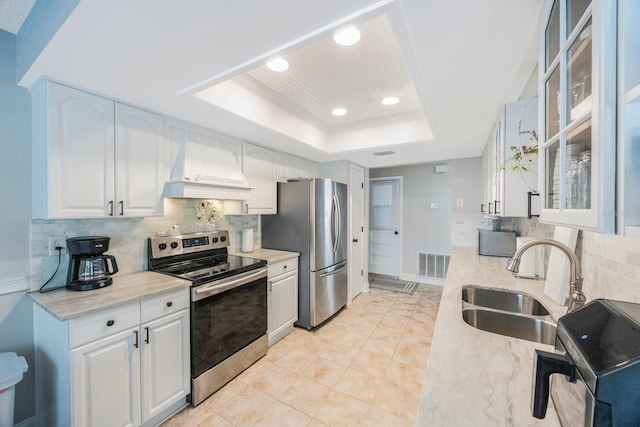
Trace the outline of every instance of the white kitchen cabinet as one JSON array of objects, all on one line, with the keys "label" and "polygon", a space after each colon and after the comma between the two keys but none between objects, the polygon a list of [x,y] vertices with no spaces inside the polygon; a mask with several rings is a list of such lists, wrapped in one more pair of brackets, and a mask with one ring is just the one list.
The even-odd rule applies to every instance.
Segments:
[{"label": "white kitchen cabinet", "polygon": [[298,256],[291,259],[268,265],[268,341],[270,346],[294,330],[294,324],[298,319]]},{"label": "white kitchen cabinet", "polygon": [[158,216],[164,211],[162,195],[166,169],[162,117],[66,86],[44,80],[32,89],[33,123],[33,152],[32,156],[33,192],[33,218],[92,218]]},{"label": "white kitchen cabinet", "polygon": [[190,393],[189,290],[183,289],[166,294],[104,310],[77,319],[59,321],[39,306],[34,306],[34,334],[39,353],[36,358],[37,375],[43,387],[37,394],[39,416],[47,425],[70,426],[154,425],[186,405],[186,396]]},{"label": "white kitchen cabinet", "polygon": [[538,170],[537,154],[528,154],[518,161],[511,160],[512,156],[523,147],[532,147],[537,145],[536,135],[537,129],[537,98],[506,104],[501,108],[501,112],[498,120],[494,126],[483,157],[485,188],[484,192],[485,196],[481,211],[485,213],[505,217],[526,217],[530,214],[529,209],[529,192],[537,192]]},{"label": "white kitchen cabinet", "polygon": [[540,220],[544,222],[603,232],[613,232],[615,227],[616,162],[616,112],[615,105],[617,84],[616,65],[616,17],[617,1],[546,0],[543,4],[539,24],[539,40],[540,152]]},{"label": "white kitchen cabinet", "polygon": [[243,172],[250,186],[253,187],[247,200],[243,201],[243,208],[242,213],[249,214],[277,214],[277,153],[266,148],[245,142],[243,145]]},{"label": "white kitchen cabinet", "polygon": [[307,160],[282,152],[277,152],[277,163],[278,161],[277,170],[278,174],[277,179],[280,182],[285,182],[289,179],[302,178],[309,179],[315,176],[316,163],[311,161]]},{"label": "white kitchen cabinet", "polygon": [[640,49],[640,0],[618,0],[618,7],[618,74],[619,78],[618,91],[618,161],[617,165],[619,178],[617,185],[617,233],[629,236],[640,237],[640,178],[640,57],[638,53]]}]

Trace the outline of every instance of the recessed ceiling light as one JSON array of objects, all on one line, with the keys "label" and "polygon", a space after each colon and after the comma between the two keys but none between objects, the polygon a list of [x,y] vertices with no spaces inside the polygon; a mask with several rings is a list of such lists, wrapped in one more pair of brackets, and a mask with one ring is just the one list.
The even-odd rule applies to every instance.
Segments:
[{"label": "recessed ceiling light", "polygon": [[386,97],[381,100],[381,103],[388,106],[397,104],[399,102],[399,98],[394,96],[390,96],[392,97]]},{"label": "recessed ceiling light", "polygon": [[331,111],[332,115],[337,116],[343,116],[347,114],[347,110],[344,108],[336,108]]},{"label": "recessed ceiling light", "polygon": [[266,64],[269,69],[273,71],[280,72],[286,71],[289,67],[289,62],[285,59],[281,57],[277,57],[267,62],[267,64]]},{"label": "recessed ceiling light", "polygon": [[356,44],[360,39],[360,32],[356,27],[352,26],[340,31],[334,32],[334,41],[338,44],[342,46],[350,46]]}]

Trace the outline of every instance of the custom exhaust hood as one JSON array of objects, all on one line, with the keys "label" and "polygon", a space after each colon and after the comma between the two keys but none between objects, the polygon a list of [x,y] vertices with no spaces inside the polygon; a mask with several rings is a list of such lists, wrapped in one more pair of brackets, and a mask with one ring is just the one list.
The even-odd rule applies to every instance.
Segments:
[{"label": "custom exhaust hood", "polygon": [[235,144],[212,134],[195,131],[178,126],[170,126],[171,160],[172,168],[170,181],[165,184],[164,196],[171,198],[186,198],[232,200],[247,200],[251,189],[237,161],[238,153],[232,149],[240,146],[239,142]]}]

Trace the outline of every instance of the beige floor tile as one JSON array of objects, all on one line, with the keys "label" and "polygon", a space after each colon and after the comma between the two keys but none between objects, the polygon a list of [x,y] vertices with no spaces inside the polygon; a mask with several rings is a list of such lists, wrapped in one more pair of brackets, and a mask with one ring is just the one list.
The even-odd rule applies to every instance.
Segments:
[{"label": "beige floor tile", "polygon": [[391,358],[396,350],[397,344],[380,338],[369,338],[362,348],[362,351],[378,354],[383,357],[387,358]]},{"label": "beige floor tile", "polygon": [[240,374],[234,379],[245,383],[248,384],[252,381],[263,372],[269,369],[273,364],[264,358],[262,358],[244,371]]},{"label": "beige floor tile", "polygon": [[277,360],[274,364],[299,374],[304,374],[312,363],[315,363],[318,358],[315,354],[311,354],[305,351],[294,349],[288,352]]},{"label": "beige floor tile", "polygon": [[351,368],[379,377],[384,377],[387,368],[391,359],[380,355],[380,354],[367,351],[360,351],[353,360],[350,366]]},{"label": "beige floor tile", "polygon": [[214,413],[196,426],[199,427],[234,427],[234,424],[224,418],[218,414]]},{"label": "beige floor tile", "polygon": [[401,363],[393,359],[392,360],[387,369],[384,380],[409,388],[420,391],[422,387],[424,379],[425,371],[421,369]]},{"label": "beige floor tile", "polygon": [[280,396],[295,380],[299,378],[299,375],[286,369],[273,364],[270,369],[264,371],[259,375],[256,376],[254,380],[250,384],[250,386],[257,390],[261,391],[275,397]]},{"label": "beige floor tile", "polygon": [[286,426],[295,427],[306,426],[311,421],[311,417],[279,401],[274,403],[272,407],[264,414],[260,421],[258,421],[254,426],[271,427],[269,426],[278,427],[288,427]]},{"label": "beige floor tile", "polygon": [[431,340],[432,334],[407,332],[402,335],[402,336],[399,342],[400,345],[412,345],[416,344],[421,345],[431,345]]},{"label": "beige floor tile", "polygon": [[424,370],[426,367],[430,347],[429,345],[409,344],[399,344],[393,356],[393,360],[411,366]]},{"label": "beige floor tile", "polygon": [[360,350],[360,347],[352,347],[349,345],[338,343],[332,343],[327,346],[321,354],[321,357],[336,362],[345,366],[349,366]]},{"label": "beige floor tile", "polygon": [[352,426],[358,423],[367,413],[369,405],[359,400],[341,392],[333,390],[315,414],[314,418],[330,426]]},{"label": "beige floor tile", "polygon": [[310,423],[309,422],[308,427],[327,427],[327,425],[315,419],[312,419]]},{"label": "beige floor tile", "polygon": [[208,399],[201,403],[200,407],[205,407],[210,409],[216,413],[218,409],[223,407],[229,402],[243,389],[249,385],[241,381],[237,380],[233,380],[227,384],[211,396]]},{"label": "beige floor tile", "polygon": [[319,383],[303,377],[299,377],[279,398],[282,402],[312,417],[324,401],[332,389]]},{"label": "beige floor tile", "polygon": [[336,384],[346,369],[345,366],[333,361],[320,357],[312,364],[311,364],[303,374],[307,378],[327,386],[332,387]]},{"label": "beige floor tile", "polygon": [[195,427],[212,415],[214,414],[212,410],[206,407],[201,406],[197,408],[187,407],[161,425],[163,427]]},{"label": "beige floor tile", "polygon": [[398,328],[400,327],[379,326],[371,333],[371,338],[377,338],[381,339],[397,344],[400,340],[403,335],[405,327]]},{"label": "beige floor tile", "polygon": [[264,416],[278,401],[274,398],[266,394],[251,387],[246,387],[238,393],[234,399],[232,404],[227,405],[219,409],[217,413],[237,426],[242,426],[253,425],[260,422]]},{"label": "beige floor tile", "polygon": [[344,373],[336,385],[335,389],[358,399],[368,404],[374,397],[378,387],[382,381],[381,378],[373,376],[357,370],[349,368]]},{"label": "beige floor tile", "polygon": [[420,392],[419,390],[413,390],[384,380],[379,387],[378,390],[371,403],[371,407],[377,408],[409,421],[413,422],[418,407]]},{"label": "beige floor tile", "polygon": [[412,427],[413,423],[407,420],[401,418],[375,407],[370,407],[369,410],[361,420],[359,425],[363,427]]}]

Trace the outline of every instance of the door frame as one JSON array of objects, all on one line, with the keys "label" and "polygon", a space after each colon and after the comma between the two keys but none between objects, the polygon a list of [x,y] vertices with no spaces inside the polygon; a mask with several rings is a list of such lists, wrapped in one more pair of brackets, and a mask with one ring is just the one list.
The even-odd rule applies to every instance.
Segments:
[{"label": "door frame", "polygon": [[[366,262],[368,254],[367,248],[368,240],[365,236],[369,233],[363,230],[367,228],[366,219],[368,210],[365,183],[368,186],[364,167],[354,164],[350,164],[349,175],[349,184],[351,189],[349,194],[348,207],[350,213],[349,224],[349,240],[353,239],[357,233],[360,235],[361,251],[361,268],[362,272],[361,279],[361,290],[358,294],[363,293],[368,291],[368,262]],[[362,209],[361,213],[362,229],[361,233],[355,231],[354,217],[358,213],[353,210],[353,200],[356,193],[353,187],[356,170],[362,177]],[[354,268],[358,267],[353,264],[354,257],[353,255],[354,251],[353,242],[349,241],[349,254],[348,258],[350,263],[349,272],[349,295],[348,300],[350,304],[356,295],[353,295],[354,285],[351,279]]]},{"label": "door frame", "polygon": [[[369,179],[369,198],[367,201],[367,210],[369,210],[371,201],[371,183],[378,181],[397,181],[398,190],[397,199],[398,204],[397,211],[399,240],[398,243],[399,247],[398,256],[398,278],[402,274],[403,232],[403,176],[390,176],[388,177],[378,177]],[[367,237],[367,271],[370,271],[369,266],[369,260],[368,255],[371,251],[370,244],[371,246],[371,239]],[[371,226],[369,222],[368,226],[367,235],[370,236]]]}]

